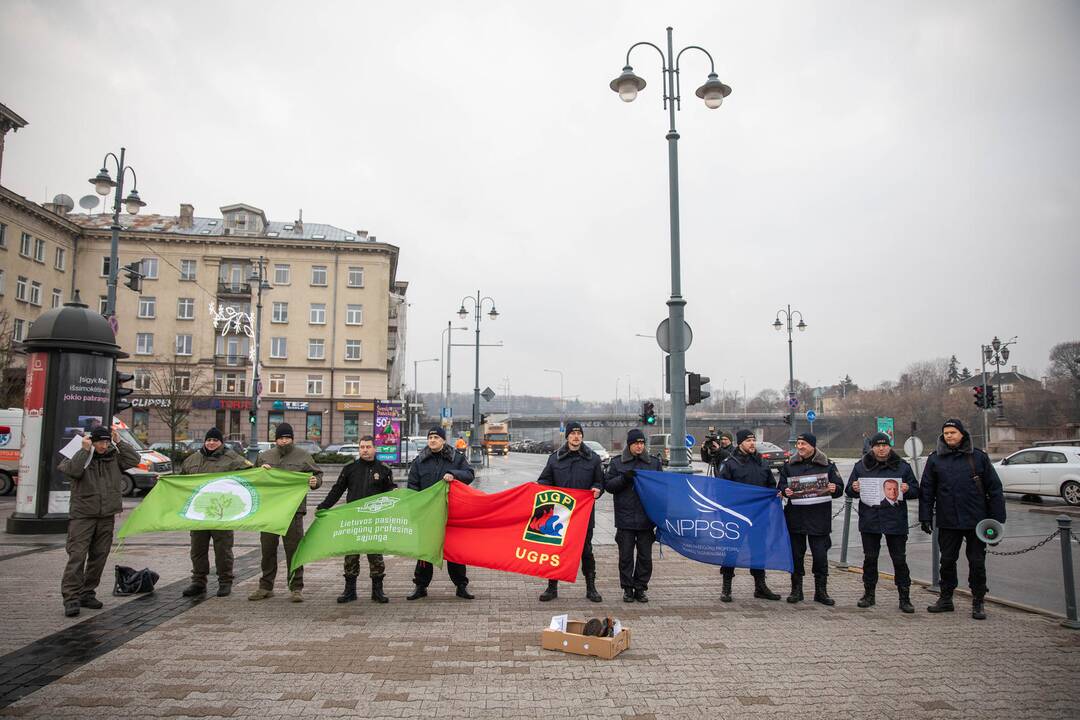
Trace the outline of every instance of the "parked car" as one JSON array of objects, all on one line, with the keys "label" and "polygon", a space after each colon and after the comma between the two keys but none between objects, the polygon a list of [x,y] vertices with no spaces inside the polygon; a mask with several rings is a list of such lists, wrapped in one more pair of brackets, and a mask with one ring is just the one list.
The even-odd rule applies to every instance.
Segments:
[{"label": "parked car", "polygon": [[994,464],[1005,492],[1052,497],[1061,497],[1067,504],[1075,506],[1080,505],[1080,447],[1059,445],[1024,449],[1012,454]]},{"label": "parked car", "polygon": [[355,458],[359,458],[359,448],[358,444],[341,444],[337,446],[337,450],[330,451],[329,448],[324,452],[334,452],[338,454],[345,455]]},{"label": "parked car", "polygon": [[223,444],[228,448],[240,455],[244,457],[247,447],[239,441],[233,440],[226,440]]},{"label": "parked car", "polygon": [[310,440],[294,440],[294,445],[307,451],[313,455],[322,452],[322,448],[316,443]]},{"label": "parked car", "polygon": [[651,455],[661,460],[662,465],[667,466],[670,461],[670,451],[667,445],[671,434],[654,434],[647,437],[647,452]]},{"label": "parked car", "polygon": [[599,442],[590,440],[585,440],[584,443],[587,446],[600,457],[603,466],[606,472],[608,463],[610,462],[610,454]]},{"label": "parked car", "polygon": [[783,466],[791,457],[790,451],[785,450],[775,444],[759,440],[756,444],[757,451],[769,465],[770,469],[777,470]]},{"label": "parked car", "polygon": [[343,444],[333,444],[326,446],[323,450],[323,452],[330,453],[338,453]]}]

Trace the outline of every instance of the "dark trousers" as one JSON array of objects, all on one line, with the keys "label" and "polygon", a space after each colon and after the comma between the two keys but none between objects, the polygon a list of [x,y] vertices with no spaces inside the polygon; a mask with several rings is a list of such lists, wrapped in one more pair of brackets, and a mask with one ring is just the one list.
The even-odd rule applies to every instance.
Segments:
[{"label": "dark trousers", "polygon": [[794,570],[793,575],[802,578],[805,574],[805,562],[804,558],[808,543],[812,554],[812,572],[815,577],[826,577],[828,573],[828,551],[831,546],[831,535],[810,535],[791,532],[790,537],[792,550]]},{"label": "dark trousers", "polygon": [[[432,580],[434,565],[426,561],[418,560],[414,572],[414,584],[420,588],[427,588]],[[447,561],[446,564],[449,577],[456,586],[461,587],[466,587],[469,583],[467,575],[467,566],[462,564]]]},{"label": "dark trousers", "polygon": [[[895,583],[898,588],[910,588],[910,574],[906,559],[906,535],[884,535],[888,551],[894,567]],[[881,545],[882,533],[861,533],[864,558],[863,563],[863,580],[866,585],[876,585],[878,580],[878,561]]]},{"label": "dark trousers", "polygon": [[98,585],[111,548],[115,516],[110,515],[105,517],[73,518],[69,519],[66,546],[68,558],[62,578],[61,587],[62,598],[66,602],[77,600],[82,596],[93,596]]},{"label": "dark trousers", "polygon": [[582,552],[581,561],[581,569],[582,573],[585,578],[595,577],[596,569],[596,562],[591,541],[593,536],[594,526],[594,514],[591,514]]},{"label": "dark trousers", "polygon": [[[383,555],[379,554],[366,554],[369,568],[369,574],[372,579],[382,579],[385,575],[385,565]],[[348,555],[344,557],[344,576],[347,578],[358,578],[360,569],[359,555]]]},{"label": "dark trousers", "polygon": [[[750,569],[750,573],[755,579],[755,581],[759,580],[764,582],[766,575],[764,569]],[[733,578],[735,573],[735,568],[733,567],[721,566],[721,573],[724,578]]]},{"label": "dark trousers", "polygon": [[234,539],[234,532],[230,530],[198,530],[190,532],[191,547],[190,554],[192,565],[192,583],[197,585],[206,586],[210,569],[209,562],[209,549],[211,538],[213,541],[216,571],[219,584],[232,583],[234,579],[233,571],[234,561],[233,551]]},{"label": "dark trousers", "polygon": [[[285,536],[264,532],[260,533],[261,551],[261,567],[262,573],[259,583],[260,588],[267,590],[273,590],[278,567],[278,548],[279,540],[283,541],[286,557],[286,570],[304,534],[303,523],[303,515],[295,514]],[[303,566],[296,569],[289,581],[288,589],[298,591],[303,589]]]},{"label": "dark trousers", "polygon": [[647,590],[652,573],[652,560],[651,553],[655,538],[654,530],[637,530],[618,528],[615,535],[615,540],[618,546],[620,585],[624,590]]},{"label": "dark trousers", "polygon": [[973,596],[981,598],[988,592],[985,562],[986,545],[978,538],[974,529],[941,529],[937,532],[940,551],[940,587],[942,595],[951,595],[958,585],[957,564],[961,544],[966,540],[966,555],[969,567],[968,584]]}]

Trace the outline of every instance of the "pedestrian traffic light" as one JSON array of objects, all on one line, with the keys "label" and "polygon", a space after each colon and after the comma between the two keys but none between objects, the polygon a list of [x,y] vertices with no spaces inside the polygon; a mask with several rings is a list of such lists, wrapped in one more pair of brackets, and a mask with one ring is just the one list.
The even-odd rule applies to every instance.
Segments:
[{"label": "pedestrian traffic light", "polygon": [[255,424],[256,420],[256,411],[252,410],[253,411],[249,411],[249,423],[253,425]]},{"label": "pedestrian traffic light", "polygon": [[987,407],[984,386],[980,385],[973,387],[974,403],[977,407],[985,409]]},{"label": "pedestrian traffic light", "polygon": [[788,414],[784,415],[783,420],[786,425],[791,425],[792,423],[792,414]]},{"label": "pedestrian traffic light", "polygon": [[136,292],[141,294],[143,275],[141,272],[141,261],[137,261],[123,267],[127,279],[125,285]]},{"label": "pedestrian traffic light", "polygon": [[480,424],[482,425],[486,424],[487,420],[486,421],[487,415],[482,413],[480,416]]},{"label": "pedestrian traffic light", "polygon": [[992,384],[985,387],[985,407],[988,409],[995,408],[997,403],[995,393],[995,388]]},{"label": "pedestrian traffic light", "polygon": [[656,425],[656,416],[653,403],[649,401],[645,401],[643,404],[643,408],[640,417],[640,422],[645,425],[652,426]]},{"label": "pedestrian traffic light", "polygon": [[132,406],[132,403],[125,398],[134,392],[133,388],[122,387],[124,383],[131,382],[134,378],[133,374],[118,371],[114,371],[114,388],[113,415],[116,415]]},{"label": "pedestrian traffic light", "polygon": [[709,392],[702,389],[710,382],[710,377],[691,372],[689,376],[687,405],[692,405],[700,403],[711,395]]}]

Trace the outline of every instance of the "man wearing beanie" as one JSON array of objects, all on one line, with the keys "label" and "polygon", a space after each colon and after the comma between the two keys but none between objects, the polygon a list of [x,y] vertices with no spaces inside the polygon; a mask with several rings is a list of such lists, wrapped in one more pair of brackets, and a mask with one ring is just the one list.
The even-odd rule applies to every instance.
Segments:
[{"label": "man wearing beanie", "polygon": [[[583,427],[578,421],[569,421],[565,427],[566,443],[550,456],[537,481],[539,484],[572,489],[591,489],[595,499],[602,495],[604,482],[601,459],[583,443]],[[595,518],[595,504],[590,517],[581,559],[581,569],[586,581],[586,598],[593,602],[602,602],[602,597],[596,589],[596,565],[591,543]],[[558,581],[549,579],[547,588],[538,598],[544,602],[556,599],[558,592]]]},{"label": "man wearing beanie", "polygon": [[[747,429],[743,429],[736,432],[736,448],[720,467],[716,477],[747,484],[770,488],[776,487],[770,467],[756,450],[756,438],[753,432]],[[754,597],[769,600],[779,600],[780,596],[767,587],[765,570],[752,568],[751,572],[755,586]],[[721,601],[732,602],[732,589],[735,567],[721,566],[723,583]]]},{"label": "man wearing beanie", "polygon": [[864,482],[872,478],[875,483],[895,483],[899,485],[899,497],[894,501],[887,498],[874,505],[863,502],[858,506],[859,524],[863,550],[863,574],[864,594],[857,604],[861,608],[872,607],[876,601],[876,586],[878,579],[878,560],[883,535],[893,564],[895,581],[899,596],[899,609],[905,613],[914,613],[914,608],[910,601],[910,574],[906,559],[906,543],[908,535],[908,512],[906,501],[918,498],[919,486],[910,466],[894,452],[888,434],[880,432],[870,438],[870,451],[853,467],[845,492],[849,497],[859,498]]},{"label": "man wearing beanie", "polygon": [[[471,484],[475,476],[464,454],[447,444],[445,428],[434,426],[427,432],[427,447],[419,452],[410,465],[407,487],[417,491],[424,490],[440,482],[453,482],[458,481]],[[427,589],[433,577],[433,563],[417,560],[414,572],[414,591],[406,600],[415,601],[427,596]],[[456,596],[467,601],[475,598],[468,590],[467,566],[447,561],[447,571],[456,588]]]},{"label": "man wearing beanie", "polygon": [[1007,518],[1002,485],[986,453],[974,447],[971,438],[960,420],[948,419],[943,425],[936,450],[929,455],[921,480],[919,516],[922,531],[929,534],[937,527],[940,552],[940,594],[936,603],[927,608],[930,613],[953,612],[953,593],[958,583],[956,565],[961,545],[965,541],[969,570],[969,584],[972,594],[972,618],[981,620],[986,618],[984,597],[988,590],[985,560],[986,545],[976,535],[975,528],[982,519],[991,518],[1003,524]]},{"label": "man wearing beanie", "polygon": [[[193,597],[205,594],[209,570],[209,548],[211,539],[213,540],[218,587],[217,596],[224,597],[231,593],[234,559],[233,554],[234,532],[230,530],[190,530],[192,571],[191,584],[181,592],[184,597]],[[224,445],[222,432],[215,426],[206,431],[203,447],[185,458],[177,474],[184,475],[225,472],[244,469],[253,465]]]},{"label": "man wearing beanie", "polygon": [[[304,534],[303,517],[306,513],[307,498],[305,494],[284,537],[264,532],[260,533],[262,575],[257,589],[249,595],[249,600],[256,601],[272,597],[278,565],[278,548],[279,540],[284,544],[286,557],[286,569],[291,564],[291,560]],[[318,489],[322,483],[322,472],[307,451],[294,445],[293,428],[288,422],[276,425],[274,446],[258,455],[257,464],[266,469],[276,468],[289,471],[309,473],[308,483],[311,489]],[[301,565],[295,570],[288,582],[291,602],[302,602],[303,576],[304,569]]]},{"label": "man wearing beanie", "polygon": [[654,525],[645,512],[634,486],[635,473],[640,470],[662,471],[661,461],[647,453],[645,435],[635,427],[627,433],[626,447],[621,454],[610,461],[604,480],[604,488],[614,497],[614,519],[616,530],[615,538],[618,547],[620,584],[624,593],[623,602],[648,602],[647,591],[652,572],[651,552],[655,539]]}]

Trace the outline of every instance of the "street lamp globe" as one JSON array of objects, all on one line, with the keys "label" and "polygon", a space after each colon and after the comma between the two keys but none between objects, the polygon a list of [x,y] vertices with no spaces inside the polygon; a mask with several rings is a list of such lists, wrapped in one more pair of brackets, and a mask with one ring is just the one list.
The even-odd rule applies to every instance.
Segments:
[{"label": "street lamp globe", "polygon": [[714,109],[718,108],[722,105],[723,99],[731,93],[731,88],[720,81],[716,73],[710,73],[707,82],[696,90],[696,96],[703,99],[706,106],[710,109]]},{"label": "street lamp globe", "polygon": [[103,167],[96,176],[88,181],[94,186],[97,193],[102,196],[106,196],[115,185],[106,167]]},{"label": "street lamp globe", "polygon": [[137,190],[133,189],[125,199],[125,205],[127,213],[133,215],[138,213],[141,207],[143,207],[147,204],[139,197]]},{"label": "street lamp globe", "polygon": [[636,99],[638,92],[642,90],[646,85],[646,81],[634,73],[632,67],[628,65],[623,68],[623,72],[616,79],[612,80],[609,86],[612,90],[618,93],[621,100],[628,103]]},{"label": "street lamp globe", "polygon": [[465,319],[466,318],[468,313],[463,304],[462,304],[457,313],[458,315],[461,319]]},{"label": "street lamp globe", "polygon": [[496,320],[499,315],[499,314],[493,305],[492,308],[489,313],[488,315],[491,320]]},{"label": "street lamp globe", "polygon": [[1010,353],[1009,349],[1006,347],[1001,350],[1001,356],[1003,361],[1007,362],[1009,358]]},{"label": "street lamp globe", "polygon": [[772,326],[773,326],[776,331],[780,331],[782,327],[782,322],[777,317]]},{"label": "street lamp globe", "polygon": [[796,326],[799,331],[805,331],[807,327],[807,325],[801,318],[800,321],[798,325]]},{"label": "street lamp globe", "polygon": [[1001,345],[1001,340],[996,336],[992,339],[991,345],[994,352],[999,352]]}]

